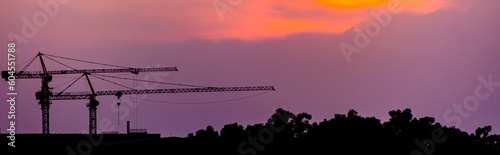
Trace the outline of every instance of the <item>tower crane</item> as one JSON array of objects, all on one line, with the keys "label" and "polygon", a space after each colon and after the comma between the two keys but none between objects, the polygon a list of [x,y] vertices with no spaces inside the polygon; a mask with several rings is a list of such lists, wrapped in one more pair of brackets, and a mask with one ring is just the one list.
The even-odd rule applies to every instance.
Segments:
[{"label": "tower crane", "polygon": [[[87,61],[63,57],[53,55],[45,54],[39,52],[21,71],[14,73],[15,78],[20,79],[27,79],[40,78],[42,81],[41,91],[36,92],[36,98],[41,106],[42,112],[42,126],[43,134],[49,134],[49,112],[51,100],[70,100],[89,99],[87,106],[89,109],[89,134],[97,134],[97,107],[99,103],[96,98],[97,96],[114,95],[120,99],[121,96],[125,94],[142,94],[165,93],[182,93],[205,92],[215,92],[238,91],[254,91],[275,90],[274,86],[259,86],[237,87],[217,87],[195,86],[199,88],[183,88],[161,89],[147,89],[139,90],[135,89],[127,90],[117,90],[95,91],[88,76],[94,73],[118,73],[129,72],[135,74],[142,72],[178,71],[176,67],[137,68],[133,68],[106,64]],[[48,84],[52,81],[52,75],[60,75],[63,74],[83,74],[77,80],[85,76],[92,92],[64,92],[67,88],[71,86],[75,81],[62,91],[54,94]],[[53,59],[50,57],[56,57],[71,60],[96,64],[115,67],[119,67],[121,68],[109,69],[76,69]],[[48,71],[42,57],[43,56],[56,62],[72,69],[73,70],[64,70]],[[24,71],[38,56],[42,67],[42,71]],[[6,71],[2,71],[2,76],[6,81],[10,74]],[[177,84],[183,86],[192,86],[194,85],[189,85]]]},{"label": "tower crane", "polygon": [[[69,100],[88,99],[90,100],[87,106],[89,109],[89,130],[90,134],[97,134],[97,107],[99,103],[96,99],[97,96],[112,95],[119,97],[124,94],[142,94],[165,93],[183,93],[206,92],[214,92],[237,91],[254,91],[275,90],[273,86],[262,86],[240,87],[217,87],[195,88],[183,88],[161,89],[154,89],[132,90],[118,90],[98,91],[94,91],[91,85],[91,93],[81,92],[69,92],[59,93],[59,95],[53,95],[49,96],[49,100]],[[38,97],[42,95],[37,95],[37,100],[44,99],[42,98]],[[87,78],[88,81],[88,75]]]},{"label": "tower crane", "polygon": [[[64,64],[49,57],[46,57],[48,54],[44,54],[39,52],[22,70],[17,72],[13,74],[16,79],[29,79],[40,78],[42,86],[41,87],[41,91],[37,92],[36,95],[42,110],[42,130],[43,134],[50,134],[49,121],[49,114],[50,104],[53,104],[50,100],[50,96],[52,96],[51,87],[49,87],[49,84],[52,80],[52,75],[73,74],[80,74],[85,73],[89,74],[94,73],[115,73],[130,72],[134,74],[138,74],[140,72],[148,72],[171,71],[178,71],[176,67],[145,68],[132,68],[120,66],[104,64],[69,58],[66,59],[97,64],[109,66],[114,67],[121,67],[116,69],[86,69],[80,70],[64,65],[72,69],[74,70],[62,70],[48,71],[44,62],[43,56],[63,65]],[[39,58],[41,65],[43,71],[23,71],[37,58]],[[2,76],[7,82],[9,74],[8,71],[2,71]],[[55,57],[64,58],[66,57],[62,57],[53,55],[49,55]]]}]

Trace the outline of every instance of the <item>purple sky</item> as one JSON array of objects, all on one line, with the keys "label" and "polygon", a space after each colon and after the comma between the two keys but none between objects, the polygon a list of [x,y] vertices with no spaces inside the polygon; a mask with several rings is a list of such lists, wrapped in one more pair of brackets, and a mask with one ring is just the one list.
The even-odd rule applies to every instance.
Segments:
[{"label": "purple sky", "polygon": [[[105,63],[136,67],[178,66],[179,72],[157,73],[149,80],[211,86],[242,86],[275,85],[276,91],[245,99],[213,104],[173,104],[138,101],[138,123],[134,122],[133,108],[122,105],[120,114],[122,119],[118,126],[115,96],[99,96],[98,122],[110,120],[117,131],[125,132],[125,121],[129,120],[139,128],[145,128],[152,133],[160,133],[164,136],[183,136],[212,124],[218,131],[225,124],[237,122],[244,125],[266,122],[276,108],[284,108],[294,113],[305,112],[312,114],[314,122],[333,117],[334,113],[346,113],[350,109],[355,109],[363,116],[374,116],[384,121],[388,120],[390,110],[410,108],[415,117],[431,116],[444,125],[457,125],[454,121],[445,120],[443,115],[456,104],[462,104],[467,97],[475,94],[476,87],[482,83],[477,78],[492,75],[494,81],[500,81],[500,2],[492,0],[472,1],[463,0],[424,1],[411,5],[402,0],[405,10],[393,16],[391,21],[360,53],[351,55],[352,62],[348,63],[339,45],[343,42],[354,45],[355,26],[362,28],[368,23],[376,21],[369,12],[386,10],[386,0],[375,6],[365,4],[355,7],[327,6],[314,0],[285,3],[276,0],[260,1],[245,1],[224,14],[224,21],[220,19],[211,1],[195,0],[199,3],[176,0],[167,2],[149,2],[139,4],[133,1],[111,1],[99,3],[72,1],[66,4],[59,4],[59,10],[25,43],[18,41],[17,54],[17,63],[22,63],[35,56],[37,52]],[[40,79],[17,80],[18,99],[16,113],[17,133],[41,133],[41,111],[34,93],[40,89]],[[53,101],[50,113],[51,133],[78,133],[88,130],[88,109],[85,105],[88,100],[72,101]],[[0,37],[5,47],[5,53],[0,62],[6,71],[6,59],[8,36],[11,32],[22,36],[23,17],[32,22],[32,17],[44,9],[35,1],[18,1],[10,0],[0,6]],[[462,123],[459,128],[472,133],[477,127],[492,125],[494,133],[500,133],[500,86],[487,99],[481,100],[477,110],[469,111],[470,117],[461,117]],[[229,100],[257,94],[262,92],[226,92],[222,93],[152,94],[141,96],[148,100],[194,103]],[[0,127],[3,134],[8,126],[8,104],[0,104]],[[126,89],[96,79],[92,79],[96,90]],[[55,87],[79,75],[55,77],[51,85]],[[60,60],[77,68],[99,68],[103,67]],[[87,91],[85,84],[81,81],[67,91]],[[48,70],[68,69],[47,59]],[[6,82],[0,82],[0,93],[5,100]],[[27,70],[40,70],[38,60]],[[178,88],[166,85],[151,86],[147,88]],[[133,88],[133,82],[116,80]],[[136,77],[142,79],[153,74],[145,73]],[[54,93],[62,90],[66,85],[55,88]],[[128,74],[114,74],[120,76],[135,78]],[[460,116],[454,112],[448,116]],[[142,82],[137,82],[138,86],[144,86]],[[485,88],[481,93],[489,92]]]}]

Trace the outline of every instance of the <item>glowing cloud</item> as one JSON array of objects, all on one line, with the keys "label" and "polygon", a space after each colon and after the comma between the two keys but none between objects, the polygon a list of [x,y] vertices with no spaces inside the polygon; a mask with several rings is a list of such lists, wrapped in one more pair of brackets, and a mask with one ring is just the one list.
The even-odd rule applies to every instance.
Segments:
[{"label": "glowing cloud", "polygon": [[[163,42],[182,41],[192,39],[202,39],[217,40],[230,39],[255,40],[284,37],[296,33],[342,33],[355,26],[373,19],[370,12],[387,9],[387,3],[396,2],[403,8],[403,12],[408,12],[420,15],[429,13],[448,6],[448,0],[327,0],[295,0],[291,1],[267,0],[242,0],[240,4],[236,1],[218,0],[194,0],[190,3],[186,3],[185,0],[151,1],[145,3],[129,0],[119,2],[115,1],[98,2],[92,1],[75,1],[60,9],[60,13],[51,22],[51,26],[43,30],[57,39],[66,40],[65,36],[79,36],[79,40],[94,41],[96,37],[106,42],[114,42],[142,40],[147,40],[151,42]],[[13,5],[17,6],[19,16],[12,16],[8,14],[0,14],[1,18],[17,21],[24,16],[22,8],[29,7],[42,10],[37,4],[30,1],[16,1]],[[213,1],[222,4],[224,20],[219,19],[220,11],[214,8]],[[1,6],[7,8],[13,6]],[[19,29],[18,26],[11,29]]]},{"label": "glowing cloud", "polygon": [[354,26],[372,19],[371,11],[387,10],[390,3],[399,5],[404,12],[409,12],[417,14],[426,14],[447,6],[445,0],[422,1],[398,0],[296,0],[285,3],[274,0],[261,1],[257,0],[253,1],[246,1],[233,10],[226,12],[226,19],[223,21],[224,29],[219,29],[215,31],[207,31],[200,34],[199,37],[205,39],[212,39],[216,40],[223,39],[232,39],[253,40],[284,37],[290,34],[297,33],[311,32],[318,33],[342,33]]},{"label": "glowing cloud", "polygon": [[379,5],[382,3],[386,1],[387,0],[316,0],[322,4],[330,6],[333,6],[343,8],[353,8],[358,7],[375,6]]}]

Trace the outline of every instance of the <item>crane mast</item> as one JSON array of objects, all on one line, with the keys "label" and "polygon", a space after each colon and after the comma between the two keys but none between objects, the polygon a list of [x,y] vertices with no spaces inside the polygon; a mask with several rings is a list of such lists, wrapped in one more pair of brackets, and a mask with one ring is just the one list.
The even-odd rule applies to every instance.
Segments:
[{"label": "crane mast", "polygon": [[39,100],[39,104],[41,105],[42,115],[42,133],[44,134],[48,134],[50,133],[49,122],[49,116],[50,104],[52,104],[49,98],[52,94],[50,90],[49,83],[50,82],[52,81],[52,77],[48,72],[40,52],[39,51],[38,56],[40,60],[43,72],[42,73],[40,79],[41,77],[41,84],[42,82],[41,91],[41,96],[42,96]]}]

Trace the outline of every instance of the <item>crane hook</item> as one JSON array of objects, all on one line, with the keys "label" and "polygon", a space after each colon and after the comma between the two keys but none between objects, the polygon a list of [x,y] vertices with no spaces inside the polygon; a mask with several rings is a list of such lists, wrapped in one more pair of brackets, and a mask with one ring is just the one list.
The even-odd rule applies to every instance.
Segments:
[{"label": "crane hook", "polygon": [[117,96],[117,103],[118,117],[117,116],[118,121],[118,125],[119,125],[120,119],[119,108],[121,103],[121,99],[120,99],[123,94],[121,91],[119,91],[114,95]]}]

